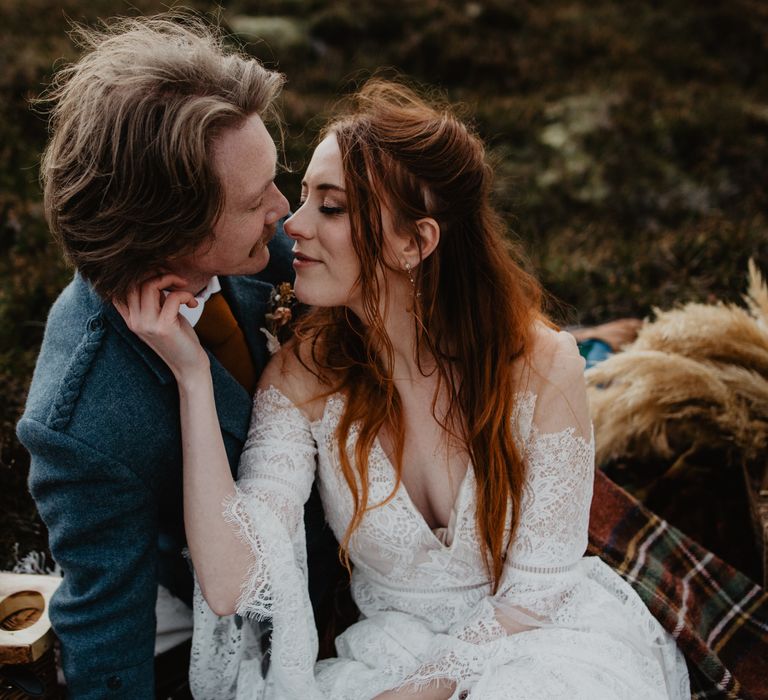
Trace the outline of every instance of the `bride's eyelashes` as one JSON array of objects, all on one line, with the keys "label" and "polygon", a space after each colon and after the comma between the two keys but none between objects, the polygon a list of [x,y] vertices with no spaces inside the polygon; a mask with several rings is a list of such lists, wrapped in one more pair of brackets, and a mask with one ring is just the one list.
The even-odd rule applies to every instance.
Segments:
[{"label": "bride's eyelashes", "polygon": [[322,214],[331,216],[343,214],[346,210],[342,207],[321,205],[319,208],[319,210]]},{"label": "bride's eyelashes", "polygon": [[[344,214],[346,210],[343,206],[335,206],[323,204],[318,207],[318,211],[322,214],[329,216],[334,216]],[[298,202],[297,211],[306,203],[306,199],[303,199]]]}]

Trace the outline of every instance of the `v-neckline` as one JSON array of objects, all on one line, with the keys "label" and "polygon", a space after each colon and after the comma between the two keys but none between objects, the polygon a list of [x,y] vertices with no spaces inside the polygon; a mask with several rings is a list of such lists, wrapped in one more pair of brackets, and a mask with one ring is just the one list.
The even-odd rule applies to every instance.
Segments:
[{"label": "v-neckline", "polygon": [[[394,497],[402,497],[406,507],[411,513],[418,525],[441,550],[448,551],[452,550],[458,536],[459,511],[462,505],[466,483],[469,479],[472,471],[472,462],[468,460],[465,472],[460,482],[458,490],[451,509],[451,516],[454,520],[454,532],[449,545],[441,541],[429,525],[421,512],[412,500],[405,485],[401,480]],[[310,422],[310,426],[321,425],[327,420],[327,411],[332,410],[331,404],[338,401],[343,407],[346,398],[339,391],[327,397],[326,402],[320,417]],[[393,484],[396,478],[394,466],[382,445],[379,436],[375,435],[372,450],[377,450],[389,469]],[[447,526],[450,526],[451,517]]]},{"label": "v-neckline", "polygon": [[[407,507],[418,522],[420,527],[427,532],[431,539],[442,549],[451,550],[456,541],[458,532],[459,515],[465,484],[469,478],[472,467],[471,461],[468,461],[465,472],[460,482],[451,510],[448,525],[444,528],[437,528],[446,530],[454,520],[454,531],[449,544],[444,543],[435,533],[422,513],[414,503],[402,479],[400,481],[395,496],[401,495]],[[374,448],[378,450],[388,467],[394,484],[396,479],[396,475],[394,465],[384,449],[377,434],[374,441]]]}]

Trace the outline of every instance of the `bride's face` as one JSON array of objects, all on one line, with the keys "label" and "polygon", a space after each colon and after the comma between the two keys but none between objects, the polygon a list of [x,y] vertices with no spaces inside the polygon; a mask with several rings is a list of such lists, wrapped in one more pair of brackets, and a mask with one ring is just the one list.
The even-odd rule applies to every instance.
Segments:
[{"label": "bride's face", "polygon": [[316,306],[355,306],[360,265],[353,247],[340,150],[335,135],[329,135],[316,147],[302,182],[300,208],[285,222],[285,231],[294,241],[295,294],[301,302]]}]

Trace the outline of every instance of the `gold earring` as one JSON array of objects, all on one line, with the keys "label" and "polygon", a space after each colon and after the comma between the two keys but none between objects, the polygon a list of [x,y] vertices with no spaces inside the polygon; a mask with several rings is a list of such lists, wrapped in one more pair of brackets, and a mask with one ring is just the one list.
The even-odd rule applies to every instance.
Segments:
[{"label": "gold earring", "polygon": [[413,273],[411,264],[406,260],[404,263],[404,267],[408,276],[410,282],[414,290],[415,296],[417,298],[421,297],[421,292],[416,290],[416,282]]}]

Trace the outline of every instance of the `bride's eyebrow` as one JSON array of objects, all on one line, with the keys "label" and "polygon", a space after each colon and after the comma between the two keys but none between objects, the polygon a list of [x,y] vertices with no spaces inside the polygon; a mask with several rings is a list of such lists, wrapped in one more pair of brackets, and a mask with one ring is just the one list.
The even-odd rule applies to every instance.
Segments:
[{"label": "bride's eyebrow", "polygon": [[[345,189],[340,186],[328,183],[323,183],[316,186],[315,189],[322,191],[334,191],[346,194],[345,193]],[[309,187],[305,179],[301,183],[302,188],[307,188]]]}]

